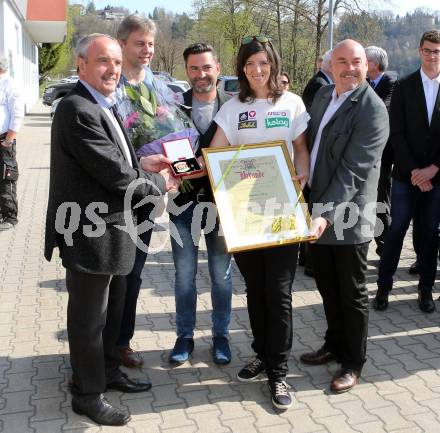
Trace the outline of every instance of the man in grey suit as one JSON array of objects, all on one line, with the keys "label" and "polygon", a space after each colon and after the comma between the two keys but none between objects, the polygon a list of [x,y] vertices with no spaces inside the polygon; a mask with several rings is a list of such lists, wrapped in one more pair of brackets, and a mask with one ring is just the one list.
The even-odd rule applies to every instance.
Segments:
[{"label": "man in grey suit", "polygon": [[150,382],[130,379],[119,370],[121,359],[115,346],[119,333],[125,294],[125,275],[131,271],[134,262],[136,246],[129,228],[134,226],[132,205],[141,201],[147,194],[158,195],[178,187],[178,181],[171,177],[169,168],[157,173],[145,173],[139,165],[127,135],[113,107],[112,96],[121,74],[122,54],[117,41],[107,35],[93,34],[82,39],[77,46],[77,58],[80,80],[73,90],[61,101],[55,115],[52,127],[49,201],[46,222],[45,257],[50,261],[54,248],[58,246],[66,274],[66,284],[69,295],[67,315],[67,324],[72,372],[72,410],[85,415],[100,425],[124,425],[131,416],[108,403],[101,394],[110,388],[125,392],[141,392],[150,389]]},{"label": "man in grey suit", "polygon": [[367,61],[363,47],[354,40],[345,40],[336,45],[332,53],[331,64],[335,85],[322,88],[317,94],[311,108],[308,138],[311,151],[310,190],[309,202],[313,210],[315,228],[326,229],[317,242],[311,246],[311,253],[317,287],[322,297],[328,326],[324,344],[318,351],[304,354],[300,358],[303,363],[315,365],[323,364],[336,359],[341,365],[331,383],[331,390],[337,393],[348,391],[356,384],[365,361],[368,324],[368,295],[366,285],[367,256],[369,243],[374,236],[375,210],[381,155],[389,134],[388,115],[384,104],[366,81]]}]

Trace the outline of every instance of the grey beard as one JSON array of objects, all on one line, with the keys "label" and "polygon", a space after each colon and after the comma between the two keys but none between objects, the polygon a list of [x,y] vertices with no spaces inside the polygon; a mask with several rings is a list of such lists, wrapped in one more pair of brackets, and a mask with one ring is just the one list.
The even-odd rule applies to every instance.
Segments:
[{"label": "grey beard", "polygon": [[193,91],[194,89],[196,93],[208,93],[212,91],[215,86],[214,83],[211,82],[209,86],[205,87],[199,87],[196,83],[193,87]]}]

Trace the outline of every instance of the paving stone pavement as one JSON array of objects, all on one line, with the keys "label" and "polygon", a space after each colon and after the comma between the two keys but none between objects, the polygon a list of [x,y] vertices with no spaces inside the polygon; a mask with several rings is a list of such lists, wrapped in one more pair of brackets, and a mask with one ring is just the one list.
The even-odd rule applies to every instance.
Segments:
[{"label": "paving stone pavement", "polygon": [[[223,432],[302,433],[347,432],[434,433],[440,431],[440,356],[439,311],[430,315],[421,313],[416,306],[416,280],[406,272],[414,257],[410,237],[406,239],[388,312],[379,314],[371,310],[367,361],[360,383],[350,392],[340,395],[330,394],[328,384],[337,366],[311,367],[298,363],[299,356],[303,351],[319,347],[326,325],[320,297],[312,279],[305,277],[300,267],[294,285],[294,334],[288,381],[295,396],[293,408],[283,413],[276,412],[270,404],[268,390],[265,380],[243,385],[235,379],[236,370],[252,357],[251,340],[243,282],[235,267],[233,273],[234,290],[231,329],[233,363],[224,367],[217,367],[211,360],[210,312],[211,308],[206,250],[201,248],[198,279],[198,311],[194,353],[191,362],[172,370],[166,361],[175,338],[174,329],[173,264],[166,231],[156,231],[153,236],[153,247],[162,251],[149,255],[143,275],[143,284],[139,299],[134,347],[142,353],[145,366],[129,373],[137,377],[148,377],[154,382],[151,392],[134,395],[112,392],[106,393],[111,402],[130,411],[133,420],[123,428],[102,428],[72,412],[67,387],[70,371],[66,333],[66,310],[67,296],[63,269],[58,258],[49,263],[43,259],[44,224],[49,178],[50,121],[47,107],[38,104],[27,117],[19,137],[18,154],[20,173],[18,188],[20,222],[15,229],[0,233],[0,433],[111,432],[210,433]],[[368,268],[369,296],[374,297],[378,259],[371,247]]]}]

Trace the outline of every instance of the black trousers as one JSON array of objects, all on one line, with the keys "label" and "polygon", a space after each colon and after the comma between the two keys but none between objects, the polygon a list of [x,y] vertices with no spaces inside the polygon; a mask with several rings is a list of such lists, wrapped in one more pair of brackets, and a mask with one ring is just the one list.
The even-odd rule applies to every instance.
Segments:
[{"label": "black trousers", "polygon": [[[9,222],[13,224],[17,223],[18,206],[17,195],[17,190],[18,168],[16,157],[16,143],[15,140],[11,147],[6,147],[0,144],[0,216],[5,222]],[[0,135],[0,140],[5,138],[6,134]]]},{"label": "black trousers", "polygon": [[375,237],[375,241],[378,248],[382,250],[384,245],[384,241],[387,233],[391,224],[391,217],[390,213],[391,201],[391,180],[392,164],[382,160],[382,163],[380,171],[380,175],[378,183],[377,194],[377,202],[382,203],[385,207],[386,211],[377,214],[377,218],[382,222],[383,226],[383,231]]},{"label": "black trousers", "polygon": [[254,339],[252,346],[258,358],[266,363],[266,370],[269,380],[285,377],[288,371],[287,363],[292,344],[292,298],[291,291],[296,269],[298,250],[298,245],[287,245],[278,247],[243,252],[234,254],[235,261],[246,283],[247,303],[250,323]]},{"label": "black trousers", "polygon": [[66,269],[66,284],[69,295],[67,314],[67,325],[70,353],[70,357],[73,374],[72,379],[72,394],[77,397],[97,395],[105,391],[106,384],[118,378],[121,374],[119,368],[121,361],[116,345],[120,329],[126,286],[126,276],[115,276],[88,274],[69,269]]},{"label": "black trousers", "polygon": [[368,331],[368,294],[366,285],[367,256],[369,243],[365,243],[357,245],[324,245],[312,244],[310,248],[316,283],[323,300],[323,304],[327,321],[324,347],[336,356],[343,368],[350,368],[360,371],[366,359],[366,347]]}]

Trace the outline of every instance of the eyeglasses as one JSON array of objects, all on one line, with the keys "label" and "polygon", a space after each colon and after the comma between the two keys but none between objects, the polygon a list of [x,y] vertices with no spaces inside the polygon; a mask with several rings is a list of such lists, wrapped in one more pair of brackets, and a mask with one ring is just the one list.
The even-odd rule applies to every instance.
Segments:
[{"label": "eyeglasses", "polygon": [[435,57],[439,57],[440,55],[440,49],[433,50],[426,48],[422,48],[421,50],[423,54],[423,55],[428,56],[434,55]]},{"label": "eyeglasses", "polygon": [[263,35],[260,35],[256,36],[248,36],[243,38],[241,44],[242,45],[246,45],[254,41],[255,40],[263,44],[272,42],[270,41],[272,40],[268,37]]}]

